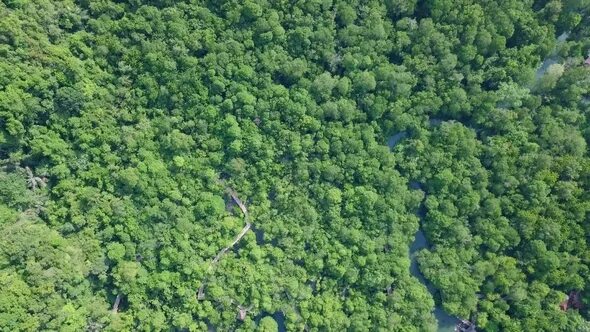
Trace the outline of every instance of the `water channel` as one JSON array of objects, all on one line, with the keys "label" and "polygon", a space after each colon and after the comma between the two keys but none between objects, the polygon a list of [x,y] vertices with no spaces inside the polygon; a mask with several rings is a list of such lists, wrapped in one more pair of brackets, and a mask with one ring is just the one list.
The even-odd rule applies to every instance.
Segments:
[{"label": "water channel", "polygon": [[[411,261],[410,270],[410,274],[419,280],[422,284],[426,286],[429,292],[434,296],[436,289],[425,278],[420,271],[416,256],[420,250],[427,248],[429,245],[422,228],[425,214],[424,208],[422,206],[417,214],[420,219],[420,229],[416,232],[414,240],[410,246],[409,253]],[[436,305],[434,311],[434,315],[438,322],[437,329],[438,332],[450,332],[455,331],[455,328],[460,320],[444,311],[440,305]],[[558,62],[555,49],[554,52],[544,59],[540,66],[535,73],[535,79],[536,81],[543,77],[550,66]],[[387,143],[391,150],[404,139],[408,136],[408,132],[402,131],[390,136]],[[560,35],[557,39],[556,49],[561,44],[566,41],[569,34],[567,32]],[[428,121],[430,126],[437,126],[443,121],[437,118],[433,118]],[[420,184],[416,182],[411,182],[410,187],[415,190],[421,188]],[[584,102],[590,102],[590,100],[585,99]]]},{"label": "water channel", "polygon": [[[417,259],[417,255],[419,251],[428,247],[428,242],[422,229],[425,213],[424,207],[421,207],[417,213],[417,214],[420,219],[420,228],[416,233],[414,239],[409,248],[410,263],[410,274],[426,287],[433,297],[436,291],[432,284],[429,283],[420,271]],[[455,331],[456,324],[460,321],[457,317],[452,316],[443,310],[441,306],[437,305],[434,310],[434,315],[437,321],[437,332],[450,332]],[[399,132],[389,138],[387,143],[390,149],[391,149],[401,141],[408,136],[408,132]],[[420,189],[421,185],[416,182],[410,183],[410,187],[415,190]],[[435,125],[440,124],[440,121],[430,121],[430,125]]]},{"label": "water channel", "polygon": [[[411,262],[410,267],[410,273],[422,283],[434,297],[436,290],[425,278],[420,271],[416,257],[419,251],[428,247],[428,243],[424,233],[421,229],[424,215],[423,211],[419,211],[418,214],[420,217],[420,229],[416,232],[414,240],[411,245],[409,250]],[[455,331],[456,324],[460,321],[457,317],[452,316],[446,312],[441,307],[437,305],[434,310],[434,315],[438,323],[437,328],[437,332],[450,332]]]}]

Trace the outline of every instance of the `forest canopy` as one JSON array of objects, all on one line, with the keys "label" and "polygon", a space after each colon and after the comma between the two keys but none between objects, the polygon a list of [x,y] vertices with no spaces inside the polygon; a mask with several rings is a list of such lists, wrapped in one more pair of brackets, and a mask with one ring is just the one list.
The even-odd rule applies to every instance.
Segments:
[{"label": "forest canopy", "polygon": [[0,2],[0,331],[435,331],[442,328],[441,312],[481,331],[590,331],[590,171],[590,0],[359,0],[130,1],[12,0]]}]

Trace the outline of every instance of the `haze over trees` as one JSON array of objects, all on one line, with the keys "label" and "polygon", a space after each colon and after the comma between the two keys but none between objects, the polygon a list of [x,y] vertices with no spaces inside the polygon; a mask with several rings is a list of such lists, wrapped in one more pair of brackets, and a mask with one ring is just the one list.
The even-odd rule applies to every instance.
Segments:
[{"label": "haze over trees", "polygon": [[[587,149],[590,138],[590,66],[584,64],[590,49],[590,3],[586,0],[473,0],[133,1],[16,0],[0,2],[0,331],[158,331],[162,330],[273,331],[436,331],[435,305],[454,316],[472,321],[481,331],[582,331],[590,329],[588,308],[590,304],[590,161]],[[430,244],[418,253],[419,270],[433,287],[433,293],[410,272],[409,247],[420,228]],[[230,187],[247,207],[252,228],[210,269],[211,260],[241,232],[245,217],[226,192]],[[572,291],[580,295],[583,307],[561,310],[560,305]],[[393,148],[385,144],[392,135],[398,135]]]}]

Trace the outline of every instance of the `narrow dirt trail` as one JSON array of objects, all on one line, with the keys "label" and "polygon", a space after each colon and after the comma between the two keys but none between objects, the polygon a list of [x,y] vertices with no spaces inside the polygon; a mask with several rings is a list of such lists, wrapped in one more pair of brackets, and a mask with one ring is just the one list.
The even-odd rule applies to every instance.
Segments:
[{"label": "narrow dirt trail", "polygon": [[232,199],[238,206],[244,215],[245,226],[242,229],[236,236],[232,242],[227,246],[221,249],[218,253],[213,259],[209,265],[205,279],[199,288],[197,295],[198,299],[201,300],[205,298],[204,289],[206,284],[206,280],[208,276],[214,269],[217,264],[226,252],[238,243],[245,235],[251,228],[251,224],[249,220],[249,216],[247,208],[243,202],[239,198],[236,192],[232,189],[228,187],[226,190],[230,195]]}]

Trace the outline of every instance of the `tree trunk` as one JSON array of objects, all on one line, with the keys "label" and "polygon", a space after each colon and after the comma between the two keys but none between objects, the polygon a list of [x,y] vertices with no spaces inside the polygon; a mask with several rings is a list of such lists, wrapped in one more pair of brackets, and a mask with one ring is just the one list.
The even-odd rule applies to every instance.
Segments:
[{"label": "tree trunk", "polygon": [[113,305],[112,312],[117,314],[121,299],[121,295],[119,294],[118,294]]}]

